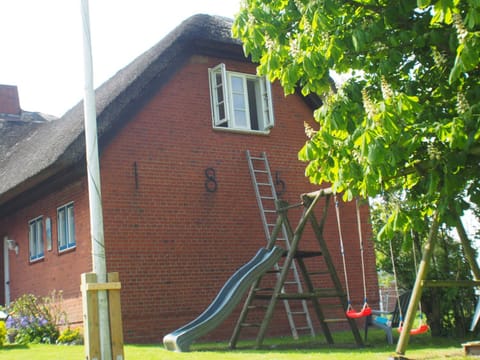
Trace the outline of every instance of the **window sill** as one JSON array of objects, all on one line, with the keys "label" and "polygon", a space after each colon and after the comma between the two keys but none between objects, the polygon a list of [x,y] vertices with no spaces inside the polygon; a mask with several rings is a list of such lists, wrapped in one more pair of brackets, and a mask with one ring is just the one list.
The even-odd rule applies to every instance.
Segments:
[{"label": "window sill", "polygon": [[237,129],[233,128],[215,127],[213,127],[213,130],[216,131],[234,133],[249,135],[267,136],[271,133],[270,132],[271,129],[263,130],[264,131],[255,130]]},{"label": "window sill", "polygon": [[34,259],[29,259],[29,264],[31,265],[42,262],[46,259],[45,258],[43,255],[43,257]]},{"label": "window sill", "polygon": [[72,246],[72,247],[60,250],[59,248],[58,252],[58,256],[59,256],[73,252],[76,250],[76,246]]}]

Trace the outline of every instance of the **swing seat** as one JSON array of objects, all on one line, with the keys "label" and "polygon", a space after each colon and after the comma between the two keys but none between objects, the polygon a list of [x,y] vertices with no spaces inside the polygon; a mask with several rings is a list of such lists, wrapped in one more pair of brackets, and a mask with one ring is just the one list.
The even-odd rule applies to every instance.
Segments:
[{"label": "swing seat", "polygon": [[346,316],[349,318],[355,319],[364,317],[369,316],[372,314],[372,309],[367,305],[369,304],[365,303],[361,311],[357,312],[350,306],[347,310],[346,312]]},{"label": "swing seat", "polygon": [[[429,330],[429,326],[426,324],[422,324],[418,327],[410,330],[410,335],[417,335],[425,333]],[[400,334],[403,330],[403,326],[399,326],[397,329]]]},{"label": "swing seat", "polygon": [[367,340],[368,330],[369,324],[384,330],[386,335],[386,339],[388,344],[393,344],[393,329],[398,328],[401,322],[401,314],[406,314],[411,295],[411,291],[407,291],[400,295],[398,301],[396,301],[395,308],[393,312],[388,312],[376,310],[372,310],[372,314],[365,323],[365,340]]}]

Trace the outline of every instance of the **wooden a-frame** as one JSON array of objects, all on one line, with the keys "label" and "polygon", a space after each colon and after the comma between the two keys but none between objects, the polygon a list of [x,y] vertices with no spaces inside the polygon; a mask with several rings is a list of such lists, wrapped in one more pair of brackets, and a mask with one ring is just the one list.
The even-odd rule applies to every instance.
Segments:
[{"label": "wooden a-frame", "polygon": [[[266,248],[270,249],[274,246],[278,235],[281,231],[282,225],[286,227],[289,239],[290,248],[285,250],[285,258],[280,270],[280,274],[272,291],[265,293],[265,289],[259,288],[262,276],[253,284],[246,299],[230,341],[230,347],[235,349],[242,327],[259,327],[255,345],[258,349],[262,345],[266,332],[273,317],[275,306],[279,300],[303,300],[310,301],[328,344],[334,343],[328,323],[343,321],[348,322],[355,340],[358,346],[363,346],[363,342],[354,319],[348,318],[345,314],[342,318],[332,319],[326,318],[320,299],[325,298],[337,298],[343,308],[342,315],[347,307],[347,297],[336,271],[325,240],[323,236],[323,229],[326,221],[329,201],[333,193],[331,189],[324,189],[315,192],[302,195],[302,203],[304,207],[303,214],[294,232],[287,217],[288,210],[292,208],[287,202],[280,200],[276,204],[278,217],[269,242]],[[315,288],[311,276],[307,269],[304,259],[313,256],[323,256],[327,270],[334,288]],[[295,259],[297,261],[306,289],[303,293],[287,293],[284,286],[290,266]],[[307,222],[310,222],[321,252],[304,252],[297,249]],[[269,301],[262,322],[258,324],[246,322],[249,310],[255,307],[252,304],[255,299],[265,300]],[[321,197],[325,197],[325,205],[320,222],[316,220],[313,210]]]},{"label": "wooden a-frame", "polygon": [[475,252],[471,245],[460,217],[452,206],[449,210],[451,214],[456,220],[455,226],[460,239],[465,257],[471,268],[475,281],[466,282],[464,281],[448,281],[438,282],[426,280],[428,269],[436,242],[439,225],[439,213],[438,208],[433,217],[433,222],[426,242],[423,249],[422,258],[416,276],[416,278],[406,315],[402,332],[401,333],[395,350],[397,355],[396,359],[403,359],[410,338],[410,334],[422,294],[423,287],[428,286],[478,286],[480,279],[480,269],[475,258]]}]

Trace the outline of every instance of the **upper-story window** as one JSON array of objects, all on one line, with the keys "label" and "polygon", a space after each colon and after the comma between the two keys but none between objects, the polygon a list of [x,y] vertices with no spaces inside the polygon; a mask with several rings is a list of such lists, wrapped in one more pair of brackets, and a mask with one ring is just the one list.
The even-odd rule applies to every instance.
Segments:
[{"label": "upper-story window", "polygon": [[35,261],[44,257],[44,248],[43,225],[43,217],[38,217],[29,221],[29,257],[30,261]]},{"label": "upper-story window", "polygon": [[242,73],[227,71],[224,63],[219,65],[209,70],[211,101],[213,122],[213,128],[220,128],[244,131],[251,131],[266,132],[273,127],[274,123],[271,89],[270,83],[263,77]]},{"label": "upper-story window", "polygon": [[58,208],[57,213],[58,247],[59,251],[62,251],[76,247],[75,233],[74,210],[74,203],[70,203],[65,205]]}]

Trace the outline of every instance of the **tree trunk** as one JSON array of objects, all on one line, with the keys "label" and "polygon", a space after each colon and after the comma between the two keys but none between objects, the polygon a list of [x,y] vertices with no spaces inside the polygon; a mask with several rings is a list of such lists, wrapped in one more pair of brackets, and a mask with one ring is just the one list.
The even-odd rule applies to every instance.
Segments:
[{"label": "tree trunk", "polygon": [[438,300],[439,294],[442,290],[438,288],[431,288],[425,292],[425,296],[422,302],[426,316],[428,320],[428,324],[430,327],[432,336],[442,336],[442,323],[441,321],[442,317],[440,303]]}]

